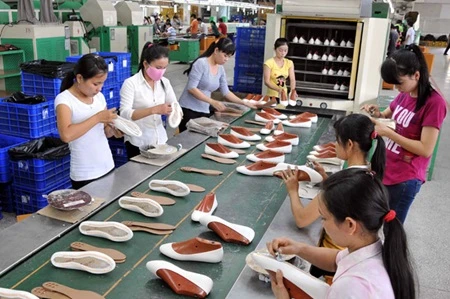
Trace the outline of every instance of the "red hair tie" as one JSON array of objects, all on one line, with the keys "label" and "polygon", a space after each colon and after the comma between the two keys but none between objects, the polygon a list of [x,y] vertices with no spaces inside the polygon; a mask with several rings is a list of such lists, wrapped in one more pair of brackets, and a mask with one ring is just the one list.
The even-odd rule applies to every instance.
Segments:
[{"label": "red hair tie", "polygon": [[147,48],[151,48],[153,45],[153,43],[150,43]]},{"label": "red hair tie", "polygon": [[374,130],[371,134],[370,138],[371,136],[371,139],[376,139],[378,135],[378,133]]},{"label": "red hair tie", "polygon": [[396,217],[396,212],[394,210],[390,210],[384,217],[383,220],[387,223],[388,223],[395,219]]}]

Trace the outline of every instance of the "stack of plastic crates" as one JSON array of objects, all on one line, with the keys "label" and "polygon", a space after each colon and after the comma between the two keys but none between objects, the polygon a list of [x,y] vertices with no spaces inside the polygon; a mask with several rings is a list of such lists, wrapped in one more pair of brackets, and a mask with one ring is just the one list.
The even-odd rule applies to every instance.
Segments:
[{"label": "stack of plastic crates", "polygon": [[3,212],[11,213],[15,213],[14,201],[12,188],[12,184],[10,183],[0,183],[0,207]]},{"label": "stack of plastic crates", "polygon": [[[31,141],[20,146],[10,149],[11,162],[10,160],[13,179],[13,194],[15,211],[17,215],[24,214],[33,213],[46,206],[47,202],[46,195],[55,190],[71,188],[70,173],[70,157],[68,145],[56,138],[48,137],[40,139],[43,142],[41,148],[33,150],[31,154],[36,155],[36,158],[20,157],[23,148],[33,148],[37,146]],[[40,156],[43,152],[48,153],[48,156]],[[55,155],[55,158],[51,159],[50,155]]]},{"label": "stack of plastic crates", "polygon": [[236,54],[234,74],[234,82],[233,91],[260,94],[262,89],[264,55],[265,35],[265,28],[255,27],[237,27],[236,43]]},{"label": "stack of plastic crates", "polygon": [[[115,107],[115,108],[119,108],[120,104],[120,89],[123,83],[123,81],[131,76],[131,53],[113,52],[95,52],[91,54],[96,54],[103,57],[108,66],[108,76],[103,86],[102,91],[105,97],[107,104],[108,109]],[[75,63],[83,56],[71,56],[66,58],[66,61]]]},{"label": "stack of plastic crates", "polygon": [[128,158],[124,140],[123,138],[115,138],[113,137],[108,139],[109,144],[112,154],[116,169],[117,168],[128,162]]}]

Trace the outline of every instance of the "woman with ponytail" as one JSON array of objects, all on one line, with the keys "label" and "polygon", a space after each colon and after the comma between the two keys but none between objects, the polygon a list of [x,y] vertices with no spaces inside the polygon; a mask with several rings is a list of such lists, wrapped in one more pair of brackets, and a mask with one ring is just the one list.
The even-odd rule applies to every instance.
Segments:
[{"label": "woman with ponytail", "polygon": [[[312,264],[326,270],[336,272],[326,298],[382,298],[415,299],[415,291],[414,272],[411,266],[405,231],[395,212],[389,208],[389,195],[382,183],[371,171],[360,169],[346,169],[329,177],[323,184],[318,206],[324,228],[327,233],[337,245],[347,248],[343,250],[316,247],[284,238],[274,239],[266,245],[272,255],[281,254],[295,254],[308,261]],[[283,273],[279,270],[271,275],[272,288],[277,298],[289,298],[289,294],[283,282]],[[379,237],[380,231],[383,226],[385,235],[384,244]]]},{"label": "woman with ponytail", "polygon": [[[365,169],[374,172],[377,178],[382,180],[385,168],[385,145],[383,139],[375,132],[375,127],[370,118],[362,114],[351,114],[336,121],[334,125],[336,140],[336,153],[337,157],[347,162],[347,167]],[[296,225],[300,228],[306,227],[320,217],[319,208],[319,196],[316,196],[308,205],[304,206],[301,201],[298,193],[299,183],[297,178],[299,177],[299,170],[295,169],[289,169],[282,172],[282,177],[285,183],[291,203],[291,210],[295,220]],[[325,232],[323,232],[317,246],[329,248],[342,249],[341,247],[337,246]],[[334,273],[327,272],[314,266],[310,270],[311,274],[316,277],[324,276],[327,281],[330,282]],[[319,163],[314,162],[315,168],[324,178],[328,177],[323,168]]]},{"label": "woman with ponytail", "polygon": [[70,161],[70,176],[73,188],[78,189],[107,174],[114,168],[114,163],[107,139],[112,136],[121,137],[122,133],[113,128],[112,122],[116,117],[115,108],[107,110],[105,96],[100,92],[107,77],[108,73],[107,65],[102,57],[94,54],[87,54],[80,58],[75,66],[74,71],[67,74],[62,83],[60,93],[55,100],[55,107],[57,119],[57,126],[61,140],[69,144],[71,154]]},{"label": "woman with ponytail", "polygon": [[397,212],[398,219],[403,223],[406,218],[409,209],[425,178],[429,162],[438,138],[440,129],[447,112],[446,103],[441,94],[431,86],[428,69],[424,56],[419,47],[415,45],[410,45],[403,49],[397,51],[382,64],[381,75],[384,81],[391,84],[395,84],[400,93],[385,111],[381,112],[377,105],[366,105],[361,108],[377,118],[393,118],[396,122],[396,130],[391,130],[385,123],[374,120],[375,128],[379,135],[387,138],[386,148],[387,152],[386,156],[387,162],[385,175],[382,181],[389,191],[391,208]]},{"label": "woman with ponytail", "polygon": [[187,84],[179,100],[183,111],[183,119],[179,126],[180,133],[186,129],[186,125],[189,120],[200,117],[209,117],[213,114],[210,110],[211,105],[214,110],[221,111],[225,110],[225,105],[221,102],[211,98],[211,93],[219,88],[224,97],[229,101],[247,106],[251,108],[256,108],[253,104],[245,103],[228,89],[228,85],[224,67],[223,66],[235,52],[235,45],[229,38],[221,38],[210,46],[203,54],[196,59],[184,73],[189,76]]}]

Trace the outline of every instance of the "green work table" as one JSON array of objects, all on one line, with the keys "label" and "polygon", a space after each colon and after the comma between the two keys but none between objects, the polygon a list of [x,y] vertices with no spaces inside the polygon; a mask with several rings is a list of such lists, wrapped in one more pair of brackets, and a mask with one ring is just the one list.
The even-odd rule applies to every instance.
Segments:
[{"label": "green work table", "polygon": [[[246,255],[255,249],[285,200],[287,194],[282,180],[275,177],[245,176],[235,171],[237,166],[251,164],[241,154],[236,164],[230,165],[219,164],[210,160],[202,159],[201,155],[204,151],[204,141],[179,158],[124,194],[118,194],[114,199],[127,195],[132,191],[138,191],[156,195],[167,195],[148,190],[148,182],[152,179],[165,179],[176,180],[205,187],[206,191],[202,193],[191,193],[183,198],[174,198],[177,203],[172,206],[164,206],[164,214],[156,218],[148,218],[140,214],[121,209],[116,200],[112,200],[108,205],[88,219],[99,221],[116,221],[120,222],[125,220],[168,223],[178,227],[171,235],[163,236],[152,235],[142,232],[135,232],[133,238],[127,242],[117,243],[104,239],[86,236],[80,233],[77,226],[32,255],[0,277],[0,286],[29,291],[47,281],[54,281],[74,288],[94,291],[108,298],[166,298],[179,297],[161,280],[154,277],[145,267],[146,262],[160,259],[168,261],[186,270],[205,274],[213,279],[214,285],[208,298],[225,298],[244,268]],[[115,270],[110,273],[102,275],[95,275],[80,271],[56,268],[51,265],[50,258],[53,253],[59,251],[70,251],[70,244],[76,241],[82,241],[96,246],[117,249],[127,256],[125,263],[118,264]],[[215,233],[198,223],[191,221],[190,216],[196,206],[208,192],[216,192],[218,207],[214,214],[228,221],[252,227],[256,234],[252,244],[246,246],[222,242]],[[224,248],[224,257],[222,263],[214,264],[176,261],[162,255],[158,250],[161,244],[186,240],[197,236],[221,242]],[[292,153],[286,155],[286,162],[300,165],[305,163],[307,154],[329,128],[330,118],[319,117],[319,121],[310,128],[284,128],[288,132],[300,135],[300,144],[293,147]],[[205,176],[201,174],[181,172],[180,168],[184,166],[220,170],[224,173],[219,176]],[[255,112],[251,111],[235,121],[233,125],[258,127],[244,123],[245,119],[254,119]],[[192,132],[184,132],[178,136],[178,141],[192,139]],[[131,171],[137,163],[129,162],[124,167]],[[253,146],[245,151],[247,155],[258,150]],[[205,142],[216,142],[216,138],[209,138]],[[115,177],[116,182],[120,182],[120,177]]]}]

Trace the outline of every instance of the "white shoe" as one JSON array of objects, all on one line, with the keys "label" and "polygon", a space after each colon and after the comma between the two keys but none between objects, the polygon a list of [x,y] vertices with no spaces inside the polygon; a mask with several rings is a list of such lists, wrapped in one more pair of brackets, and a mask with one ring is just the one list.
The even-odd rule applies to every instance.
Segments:
[{"label": "white shoe", "polygon": [[267,271],[276,273],[278,269],[282,271],[284,279],[290,282],[291,287],[289,288],[290,294],[289,298],[294,297],[293,294],[298,294],[305,293],[312,298],[326,298],[330,288],[328,284],[321,280],[314,277],[308,273],[300,269],[289,263],[281,261],[281,262],[268,255],[254,252],[255,253],[251,253],[251,257],[255,263]]},{"label": "white shoe", "polygon": [[326,61],[328,58],[329,57],[325,54],[327,53],[324,53],[321,58],[322,60]]},{"label": "white shoe", "polygon": [[318,60],[320,57],[317,51],[316,51],[312,57],[313,60]]},{"label": "white shoe", "polygon": [[321,40],[318,38],[316,38],[314,42],[315,45],[322,45],[323,44]]},{"label": "white shoe", "polygon": [[308,43],[310,44],[314,44],[315,42],[314,38],[312,37],[311,37]]},{"label": "white shoe", "polygon": [[340,54],[337,58],[338,63],[339,62],[342,62],[343,60],[342,54],[341,56]]},{"label": "white shoe", "polygon": [[178,197],[182,197],[186,196],[190,194],[190,188],[185,184],[179,181],[173,180],[151,180],[149,183],[149,187],[151,190],[161,192],[168,193],[174,196]]},{"label": "white shoe", "polygon": [[286,115],[281,113],[275,109],[266,107],[268,108],[264,108],[260,111],[269,114],[276,118],[281,119],[287,119],[287,117]]},{"label": "white shoe", "polygon": [[79,226],[79,232],[85,235],[99,237],[111,240],[117,242],[124,242],[130,240],[133,236],[133,232],[128,227],[123,224],[118,222],[109,221],[103,222],[105,221],[83,221]]},{"label": "white shoe", "polygon": [[254,141],[261,140],[261,136],[258,135],[253,133],[245,128],[241,127],[231,127],[230,134],[231,134],[243,140]]},{"label": "white shoe", "polygon": [[270,114],[263,112],[257,112],[255,115],[255,121],[263,122],[266,123],[270,121],[272,121],[276,124],[280,122],[280,120]]},{"label": "white shoe", "polygon": [[119,206],[125,209],[140,213],[148,217],[157,217],[162,215],[164,211],[161,205],[155,201],[149,198],[141,198],[124,196],[119,199]]},{"label": "white shoe", "polygon": [[180,104],[176,101],[171,104],[172,110],[172,111],[168,119],[169,126],[172,128],[177,128],[179,125],[183,117],[183,113]]},{"label": "white shoe", "polygon": [[330,142],[330,143],[319,145],[312,146],[314,150],[319,152],[324,151],[330,149],[331,149],[335,151],[335,144],[334,142]]},{"label": "white shoe", "polygon": [[322,74],[327,75],[328,73],[327,67],[326,69],[325,67],[322,71]]},{"label": "white shoe", "polygon": [[345,47],[346,45],[346,44],[345,40],[342,40],[340,44],[341,47]]},{"label": "white shoe", "polygon": [[343,75],[344,76],[349,76],[350,74],[351,73],[347,70],[344,70]]},{"label": "white shoe", "polygon": [[153,275],[157,276],[166,282],[173,291],[178,294],[192,297],[205,298],[210,293],[213,286],[213,281],[208,276],[189,271],[183,270],[182,268],[178,267],[171,263],[161,260],[155,260],[147,262],[146,267]]},{"label": "white shoe", "polygon": [[256,162],[248,165],[242,165],[236,168],[236,171],[245,175],[252,176],[273,176],[274,173],[283,170],[281,163],[275,163],[262,160],[260,160]]},{"label": "white shoe", "polygon": [[274,128],[274,122],[272,121],[266,123],[265,127],[260,130],[260,134],[267,135],[271,133],[271,132]]},{"label": "white shoe", "polygon": [[211,215],[216,209],[218,205],[218,204],[215,193],[211,192],[206,195],[196,208],[191,215],[192,222],[193,221],[194,221],[198,222],[200,218],[204,216]]},{"label": "white shoe", "polygon": [[251,146],[248,142],[241,140],[235,136],[231,134],[219,134],[218,137],[218,143],[222,144],[229,147],[236,148],[240,148],[240,149],[244,148],[248,148]]},{"label": "white shoe", "polygon": [[319,158],[313,155],[308,155],[307,158],[310,161],[327,164],[340,165],[342,164],[342,160],[336,157],[332,158]]},{"label": "white shoe", "polygon": [[350,59],[347,55],[344,55],[343,60],[345,62],[350,62],[351,61],[351,57]]},{"label": "white shoe", "polygon": [[117,118],[113,120],[113,123],[115,127],[116,128],[125,134],[131,136],[139,137],[142,136],[142,132],[140,128],[135,122],[131,121],[119,116],[117,116]]},{"label": "white shoe", "polygon": [[306,41],[303,37],[304,36],[300,37],[299,41],[297,42],[302,44],[306,43]]},{"label": "white shoe", "polygon": [[217,143],[206,143],[205,146],[205,153],[208,154],[219,157],[224,158],[235,158],[239,157],[239,154],[233,151],[232,151],[221,144]]},{"label": "white shoe", "polygon": [[337,83],[336,83],[333,88],[335,90],[339,90],[340,89],[340,85]]},{"label": "white shoe", "polygon": [[339,69],[339,71],[337,73],[338,76],[342,76],[343,74],[343,73],[342,69]]},{"label": "white shoe", "polygon": [[348,87],[343,84],[340,86],[340,90],[343,91],[344,91],[348,90]]},{"label": "white shoe", "polygon": [[282,153],[291,153],[292,151],[292,143],[276,140],[275,141],[267,143],[261,143],[256,145],[256,148],[262,151],[269,150],[270,150]]},{"label": "white shoe", "polygon": [[288,101],[288,105],[291,106],[296,106],[297,105],[297,101],[295,100],[289,99]]},{"label": "white shoe", "polygon": [[333,54],[330,54],[328,57],[328,61],[334,61],[336,59]]},{"label": "white shoe", "polygon": [[38,299],[40,298],[28,292],[24,291],[9,289],[4,288],[0,287],[0,298],[9,299]]},{"label": "white shoe", "polygon": [[330,45],[330,41],[327,39],[325,39],[324,44],[325,46],[329,46]]},{"label": "white shoe", "polygon": [[312,125],[312,121],[309,119],[296,118],[291,120],[286,120],[282,122],[283,124],[284,125],[292,127],[311,127]]},{"label": "white shoe", "polygon": [[279,123],[274,131],[274,135],[279,135],[283,133],[284,133],[284,131],[283,124],[281,123]]},{"label": "white shoe", "polygon": [[237,224],[231,223],[219,217],[210,215],[200,218],[200,223],[205,226],[212,230],[221,237],[224,241],[233,243],[237,243],[245,245],[249,245],[252,241],[254,239],[255,233],[253,229],[249,227]]},{"label": "white shoe", "polygon": [[247,159],[253,162],[263,161],[276,164],[281,163],[285,161],[285,157],[284,153],[281,153],[269,150],[264,151],[256,153],[257,154],[250,154],[246,156]]},{"label": "white shoe", "polygon": [[116,264],[114,260],[106,254],[95,251],[61,251],[54,253],[51,257],[51,262],[55,267],[85,271],[94,274],[104,274],[113,271],[116,266]]},{"label": "white shoe", "polygon": [[286,133],[286,132],[284,133],[279,135],[269,136],[265,138],[266,141],[271,142],[277,140],[279,140],[291,143],[293,145],[298,145],[299,141],[299,136],[294,134]]},{"label": "white shoe", "polygon": [[217,263],[222,261],[224,253],[223,248],[220,242],[212,241],[197,237],[195,238],[180,242],[168,243],[161,245],[159,249],[161,253],[173,259],[183,261],[191,261],[211,263]]},{"label": "white shoe", "polygon": [[294,43],[298,43],[299,40],[297,36],[295,36],[292,41]]},{"label": "white shoe", "polygon": [[337,44],[333,38],[330,42],[330,46],[337,46]]},{"label": "white shoe", "polygon": [[347,47],[352,47],[355,45],[350,41],[351,40],[347,41],[346,46]]},{"label": "white shoe", "polygon": [[336,73],[331,67],[329,71],[328,70],[328,75],[334,75]]}]

